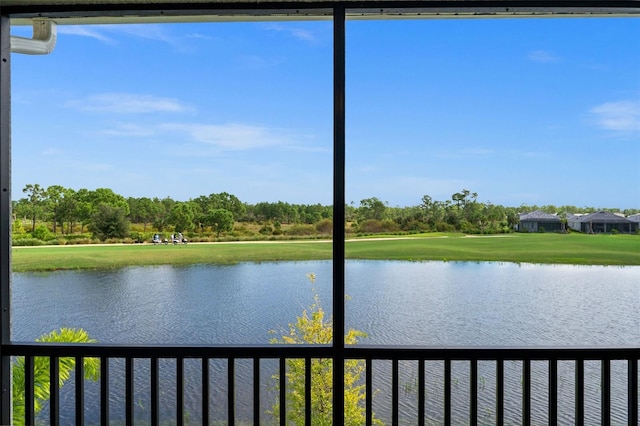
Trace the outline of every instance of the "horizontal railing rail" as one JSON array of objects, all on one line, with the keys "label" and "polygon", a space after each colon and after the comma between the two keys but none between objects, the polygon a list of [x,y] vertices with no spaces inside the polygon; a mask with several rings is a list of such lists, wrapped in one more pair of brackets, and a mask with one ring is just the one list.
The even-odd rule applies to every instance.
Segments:
[{"label": "horizontal railing rail", "polygon": [[13,343],[1,346],[3,355],[16,356],[23,356],[27,355],[36,356],[80,357],[141,358],[201,358],[205,357],[212,358],[228,357],[233,358],[251,357],[268,358],[293,358],[311,356],[318,358],[332,358],[334,349],[329,345],[222,345],[148,345],[104,344],[100,343],[90,344],[60,343],[28,343]]},{"label": "horizontal railing rail", "polygon": [[[138,345],[93,343],[89,344],[75,343],[53,343],[15,342],[1,346],[3,355],[14,356],[28,355],[41,356],[141,357],[194,358],[227,356],[231,357],[254,356],[265,358],[297,357],[312,356],[318,358],[333,357],[334,351],[331,345],[276,344],[264,345],[259,344],[203,345],[140,344]],[[419,358],[435,360],[474,360],[521,360],[525,359],[538,360],[556,359],[561,360],[581,359],[588,360],[640,358],[640,347],[633,345],[621,345],[614,347],[584,346],[496,346],[492,347],[460,346],[402,346],[380,345],[352,345],[345,348],[345,359],[355,359],[364,358],[410,360]]]},{"label": "horizontal railing rail", "polygon": [[[548,424],[560,424],[559,398],[572,398],[570,418],[577,425],[585,424],[586,381],[598,381],[598,424],[624,423],[638,425],[638,364],[640,348],[634,347],[415,347],[363,346],[346,347],[343,360],[361,360],[365,366],[365,401],[366,425],[374,424],[374,394],[383,394],[390,402],[385,424],[423,424],[429,422],[447,425],[459,423],[461,414],[466,424],[486,423],[487,397],[491,406],[490,424],[514,423],[514,419],[507,418],[507,405],[517,407],[516,423],[527,425],[540,422],[532,420],[542,412]],[[75,358],[75,378],[84,377],[84,358],[98,358],[100,362],[100,424],[110,424],[110,396],[118,389],[110,389],[111,360],[124,360],[124,394],[117,397],[125,402],[124,424],[136,424],[134,395],[140,385],[134,381],[134,363],[144,359],[148,364],[149,386],[144,391],[150,395],[150,424],[160,424],[160,395],[168,393],[160,384],[160,360],[170,360],[174,372],[175,423],[179,425],[186,424],[185,397],[200,400],[199,414],[203,425],[210,424],[212,389],[210,382],[210,360],[223,360],[226,367],[226,424],[237,424],[236,394],[239,390],[236,375],[236,364],[242,360],[249,362],[253,371],[248,379],[251,383],[250,410],[253,424],[263,424],[261,401],[261,361],[277,363],[278,378],[279,420],[281,425],[287,424],[287,361],[293,359],[305,359],[305,407],[311,407],[312,360],[335,358],[332,346],[290,345],[131,345],[13,343],[2,346],[2,356],[25,357],[25,424],[35,424],[34,395],[34,357],[49,357],[50,390],[49,421],[51,425],[61,424],[60,411],[59,360],[66,357]],[[83,425],[85,416],[85,380],[75,380],[74,407],[75,424]],[[185,366],[186,362],[195,362],[200,370],[196,395],[190,395],[185,385]],[[573,386],[568,395],[560,390],[559,367],[568,361],[571,365]],[[415,407],[409,414],[403,412],[401,400],[403,390],[413,398]],[[612,385],[612,366],[614,362],[618,381],[622,380],[625,395],[621,395],[620,384]],[[516,378],[507,379],[507,363],[515,363]],[[488,392],[483,385],[488,371],[495,386]],[[313,424],[313,413],[307,408],[305,414],[305,424]],[[437,399],[437,413],[427,412],[427,406],[435,403],[428,398]],[[439,376],[440,381],[436,386],[427,376]],[[617,420],[612,422],[612,408],[616,404]],[[540,408],[541,385],[546,401]],[[408,380],[406,369],[417,375]],[[626,374],[621,378],[619,372],[621,365]],[[620,400],[626,408],[620,412]],[[534,401],[537,405],[536,412],[532,407]]]}]

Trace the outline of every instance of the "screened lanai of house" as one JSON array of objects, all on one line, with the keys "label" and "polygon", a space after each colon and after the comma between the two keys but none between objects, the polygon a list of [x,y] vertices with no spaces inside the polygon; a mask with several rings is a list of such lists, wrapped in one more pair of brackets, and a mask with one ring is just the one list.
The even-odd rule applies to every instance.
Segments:
[{"label": "screened lanai of house", "polygon": [[[345,19],[475,19],[509,17],[539,17],[640,16],[640,0],[396,0],[366,1],[354,0],[269,0],[263,1],[219,0],[0,0],[0,45],[1,49],[0,78],[0,221],[0,303],[2,308],[0,327],[0,342],[2,398],[0,423],[9,424],[11,420],[11,359],[15,356],[87,356],[135,358],[166,357],[175,358],[223,356],[230,359],[247,356],[257,359],[263,357],[329,357],[339,361],[351,358],[382,359],[444,359],[517,359],[530,360],[537,357],[545,359],[615,359],[620,358],[630,360],[630,377],[635,377],[629,386],[629,424],[638,423],[638,348],[609,348],[583,354],[563,349],[547,354],[523,350],[493,350],[478,348],[466,352],[450,353],[443,349],[430,352],[413,352],[405,347],[395,350],[376,349],[370,351],[346,348],[342,338],[333,339],[332,347],[300,348],[236,348],[121,346],[117,347],[106,345],[48,346],[12,343],[10,334],[11,236],[11,99],[10,76],[11,26],[35,26],[51,21],[59,25],[167,22],[265,21],[274,20],[330,20],[334,21],[333,106],[333,185],[334,229],[344,229],[345,183]],[[344,330],[344,286],[345,238],[344,233],[334,233],[333,248],[333,296],[334,330]],[[334,396],[334,424],[342,423],[344,400],[337,392]],[[334,384],[343,382],[342,362],[336,362],[333,372]],[[103,399],[103,423],[108,424],[108,402]],[[127,405],[127,424],[131,424],[134,410]],[[230,419],[234,413],[230,404]],[[52,425],[56,413],[52,410]],[[524,414],[525,423],[531,419]],[[470,409],[477,408],[472,401]]]}]

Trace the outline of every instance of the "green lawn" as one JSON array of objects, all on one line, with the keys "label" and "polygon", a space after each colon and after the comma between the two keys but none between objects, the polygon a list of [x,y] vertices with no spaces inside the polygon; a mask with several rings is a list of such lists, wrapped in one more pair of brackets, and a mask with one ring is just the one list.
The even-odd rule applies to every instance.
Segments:
[{"label": "green lawn", "polygon": [[493,236],[475,236],[385,241],[381,244],[357,242],[347,245],[348,258],[367,259],[430,260],[465,261],[501,261],[531,263],[540,263],[618,265],[640,265],[640,237],[625,235],[611,235],[553,234],[513,234]]},{"label": "green lawn", "polygon": [[[346,245],[346,258],[361,259],[475,261],[497,261],[535,263],[618,265],[640,265],[640,237],[628,235],[536,234],[510,234],[494,236],[418,236],[409,238],[363,239],[348,241]],[[229,264],[246,261],[252,262],[292,260],[322,260],[331,258],[332,242],[316,241],[295,242],[285,241],[272,242],[224,243],[157,246],[146,244],[135,245],[23,247],[14,247],[12,253],[12,267],[15,272],[72,269],[104,269],[135,265],[152,265]]]}]

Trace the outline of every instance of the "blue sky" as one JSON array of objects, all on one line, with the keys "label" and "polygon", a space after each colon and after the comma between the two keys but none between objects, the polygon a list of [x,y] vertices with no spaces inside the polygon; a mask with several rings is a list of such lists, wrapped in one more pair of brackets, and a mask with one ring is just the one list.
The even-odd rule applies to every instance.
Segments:
[{"label": "blue sky", "polygon": [[[419,205],[423,194],[442,201],[464,188],[477,193],[480,201],[513,206],[524,204],[640,208],[640,18],[520,19],[450,20],[352,21],[347,22],[347,203],[375,196],[393,206]],[[12,55],[13,199],[21,198],[25,184],[60,185],[74,189],[107,187],[127,197],[169,197],[180,200],[226,191],[249,203],[278,201],[332,204],[332,23],[324,21],[282,23],[227,23],[155,25],[59,26],[56,49],[48,56]],[[31,28],[13,27],[11,35],[30,36]]]}]

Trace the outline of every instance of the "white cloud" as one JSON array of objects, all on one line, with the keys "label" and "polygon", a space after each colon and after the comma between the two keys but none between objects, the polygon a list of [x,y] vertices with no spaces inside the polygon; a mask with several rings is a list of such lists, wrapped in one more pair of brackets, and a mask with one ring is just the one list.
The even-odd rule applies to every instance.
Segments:
[{"label": "white cloud", "polygon": [[558,60],[557,56],[551,52],[544,50],[536,50],[528,53],[528,59],[534,62],[547,63],[559,61]]},{"label": "white cloud", "polygon": [[189,108],[176,99],[140,94],[118,93],[103,93],[90,96],[82,100],[70,101],[68,105],[85,111],[100,112],[106,112],[128,114],[155,113],[160,112],[186,112]]},{"label": "white cloud", "polygon": [[208,35],[203,34],[199,33],[190,33],[185,35],[185,36],[187,39],[206,40],[213,40],[214,38]]},{"label": "white cloud", "polygon": [[224,150],[244,150],[276,146],[286,146],[290,143],[292,136],[289,132],[277,129],[271,129],[266,127],[241,124],[211,125],[209,124],[167,124],[160,127],[163,129],[182,132],[186,133],[195,141],[220,148]]},{"label": "white cloud", "polygon": [[271,31],[280,32],[284,32],[297,39],[305,41],[314,42],[316,41],[316,36],[312,32],[302,28],[298,27],[293,27],[288,25],[284,25],[275,23],[268,23],[263,25],[264,28]]},{"label": "white cloud", "polygon": [[162,42],[174,45],[175,44],[179,44],[179,39],[173,36],[168,32],[166,27],[159,24],[120,24],[118,25],[106,25],[102,27],[110,31],[117,32],[133,37]]},{"label": "white cloud", "polygon": [[309,31],[299,28],[294,28],[290,30],[290,32],[295,38],[306,41],[316,41],[316,38],[314,34]]},{"label": "white cloud", "polygon": [[187,40],[192,39],[201,35],[192,33],[185,36],[174,36],[166,26],[158,24],[107,24],[103,25],[88,25],[66,26],[59,26],[57,31],[61,34],[66,34],[93,38],[102,42],[109,44],[117,44],[122,36],[159,42],[168,44],[178,51],[184,52],[193,50],[193,45]]},{"label": "white cloud", "polygon": [[150,137],[157,133],[149,126],[142,126],[137,124],[127,123],[122,123],[115,128],[103,131],[102,133],[109,136],[123,137]]},{"label": "white cloud", "polygon": [[98,30],[100,26],[78,25],[74,26],[58,26],[57,31],[59,34],[79,36],[93,38],[102,42],[109,44],[115,44],[115,40],[113,38],[106,35],[102,32]]},{"label": "white cloud", "polygon": [[604,129],[619,132],[631,132],[640,131],[640,101],[617,101],[615,102],[607,102],[593,107],[590,111],[594,118],[597,126]]},{"label": "white cloud", "polygon": [[120,24],[112,24],[103,26],[110,30],[116,31],[134,36],[139,38],[143,38],[163,41],[167,41],[171,39],[166,30],[166,28],[158,24],[128,24],[124,25]]}]

